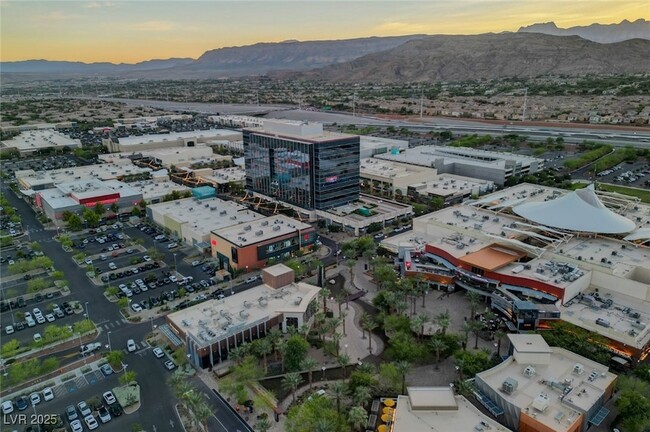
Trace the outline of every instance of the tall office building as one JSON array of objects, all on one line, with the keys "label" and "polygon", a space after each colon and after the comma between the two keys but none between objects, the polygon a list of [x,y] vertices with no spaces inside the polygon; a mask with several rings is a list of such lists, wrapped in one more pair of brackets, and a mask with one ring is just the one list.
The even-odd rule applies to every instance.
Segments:
[{"label": "tall office building", "polygon": [[308,210],[322,210],[329,209],[357,201],[359,197],[360,138],[357,136],[324,131],[322,124],[302,122],[274,121],[265,120],[262,127],[243,130],[247,190]]}]

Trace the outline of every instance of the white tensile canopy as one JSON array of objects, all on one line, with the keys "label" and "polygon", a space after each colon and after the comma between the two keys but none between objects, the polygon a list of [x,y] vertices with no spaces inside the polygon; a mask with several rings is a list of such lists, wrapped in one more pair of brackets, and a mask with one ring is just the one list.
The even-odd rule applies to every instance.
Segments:
[{"label": "white tensile canopy", "polygon": [[572,231],[608,234],[617,234],[628,233],[635,230],[636,226],[634,222],[606,208],[596,195],[593,184],[585,188],[574,191],[554,200],[542,202],[530,202],[513,207],[513,212],[518,215],[536,223],[551,227]]}]

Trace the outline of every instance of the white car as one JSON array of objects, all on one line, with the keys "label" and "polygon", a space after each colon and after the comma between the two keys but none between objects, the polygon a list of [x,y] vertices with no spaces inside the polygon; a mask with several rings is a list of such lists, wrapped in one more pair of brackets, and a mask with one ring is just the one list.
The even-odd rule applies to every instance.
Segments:
[{"label": "white car", "polygon": [[127,350],[128,352],[132,352],[136,351],[136,345],[133,339],[129,339],[127,342]]},{"label": "white car", "polygon": [[176,283],[177,281],[177,277],[174,275],[170,275],[169,278],[172,283]]},{"label": "white car", "polygon": [[50,387],[46,387],[48,388],[43,389],[42,394],[43,392],[43,397],[44,401],[49,401],[54,399],[54,394],[51,388]]},{"label": "white car", "polygon": [[87,265],[91,265],[93,264],[93,260],[90,258],[86,258],[84,261],[85,264]]},{"label": "white car", "polygon": [[178,244],[174,242],[170,243],[167,246],[168,249],[172,249],[178,247]]},{"label": "white car", "polygon": [[99,424],[93,415],[89,415],[83,418],[89,430],[93,430],[98,428]]},{"label": "white car", "polygon": [[43,315],[39,315],[35,317],[38,324],[44,324],[46,321],[45,317]]},{"label": "white car", "polygon": [[2,413],[5,415],[12,413],[14,410],[14,406],[12,402],[13,401],[7,400],[2,403]]},{"label": "white car", "polygon": [[46,320],[49,322],[54,322],[55,320],[55,318],[53,314],[49,314],[45,315]]},{"label": "white car", "polygon": [[160,358],[164,357],[164,352],[161,348],[157,347],[153,349],[153,354],[154,354],[156,358]]},{"label": "white car", "polygon": [[103,398],[108,405],[111,405],[115,403],[116,402],[116,398],[115,397],[111,391],[106,391],[108,392],[103,393]]},{"label": "white car", "polygon": [[110,262],[112,263],[109,263],[109,269],[114,270],[118,269],[117,268],[117,266],[114,262]]},{"label": "white car", "polygon": [[8,325],[5,327],[5,331],[7,335],[13,334],[15,331],[13,325]]},{"label": "white car", "polygon": [[29,397],[32,404],[34,406],[40,403],[41,401],[40,395],[36,392],[34,392]]},{"label": "white car", "polygon": [[85,417],[91,415],[92,411],[85,401],[82,401],[77,404],[78,409],[81,415],[81,416]]},{"label": "white car", "polygon": [[142,307],[137,303],[132,303],[131,306],[131,310],[132,308],[133,312],[137,313],[142,311]]},{"label": "white car", "polygon": [[71,421],[70,424],[72,432],[83,432],[83,427],[81,421],[78,419]]},{"label": "white car", "polygon": [[37,343],[42,341],[42,337],[40,333],[35,333],[33,336],[33,337],[34,342],[38,342]]},{"label": "white car", "polygon": [[143,258],[145,262],[149,262],[152,261],[151,257],[147,255],[143,256]]}]

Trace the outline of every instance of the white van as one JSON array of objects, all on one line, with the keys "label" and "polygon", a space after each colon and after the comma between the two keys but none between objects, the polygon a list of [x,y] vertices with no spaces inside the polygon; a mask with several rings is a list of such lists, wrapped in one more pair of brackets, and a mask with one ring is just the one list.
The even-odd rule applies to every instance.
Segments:
[{"label": "white van", "polygon": [[28,327],[33,327],[37,324],[36,323],[32,317],[30,315],[29,317],[25,317],[25,321],[26,321]]}]

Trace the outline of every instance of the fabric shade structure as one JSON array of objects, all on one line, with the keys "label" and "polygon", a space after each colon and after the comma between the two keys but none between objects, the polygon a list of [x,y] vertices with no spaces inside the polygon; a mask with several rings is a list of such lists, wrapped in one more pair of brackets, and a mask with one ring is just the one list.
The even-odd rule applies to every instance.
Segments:
[{"label": "fabric shade structure", "polygon": [[636,227],[634,222],[608,209],[599,199],[594,190],[595,185],[591,184],[585,188],[574,191],[554,200],[542,202],[532,202],[519,205],[512,209],[514,213],[536,223],[550,227],[579,232],[610,234],[620,234],[632,232]]},{"label": "fabric shade structure", "polygon": [[384,401],[384,405],[388,407],[391,407],[395,405],[395,401],[392,399],[387,399]]},{"label": "fabric shade structure", "polygon": [[382,424],[378,426],[377,431],[380,432],[388,432],[388,427],[384,424]]}]

